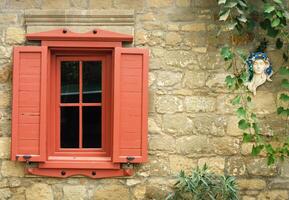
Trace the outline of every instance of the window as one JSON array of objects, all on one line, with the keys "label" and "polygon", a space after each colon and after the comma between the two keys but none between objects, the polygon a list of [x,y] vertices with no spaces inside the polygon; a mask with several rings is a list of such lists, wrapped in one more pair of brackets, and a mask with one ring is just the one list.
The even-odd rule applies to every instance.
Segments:
[{"label": "window", "polygon": [[122,167],[121,163],[141,163],[147,161],[147,93],[148,53],[146,49],[128,48],[121,48],[123,41],[132,41],[132,36],[100,30],[95,30],[88,33],[73,33],[66,30],[56,30],[52,31],[26,35],[28,40],[41,40],[41,46],[14,47],[13,88],[12,135],[12,148],[11,159],[20,161],[37,163],[36,167],[29,167],[27,171],[32,174],[47,176],[62,177],[77,175],[84,175],[94,178],[131,175],[133,170]]}]

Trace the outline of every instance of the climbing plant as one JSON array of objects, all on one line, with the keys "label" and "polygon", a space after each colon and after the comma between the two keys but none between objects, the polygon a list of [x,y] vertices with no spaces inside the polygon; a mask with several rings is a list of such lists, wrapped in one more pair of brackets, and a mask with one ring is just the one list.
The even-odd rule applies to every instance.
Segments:
[{"label": "climbing plant", "polygon": [[[287,24],[289,17],[286,6],[285,0],[265,0],[261,1],[249,0],[218,0],[219,10],[219,15],[220,27],[218,35],[223,32],[229,35],[229,42],[222,47],[220,51],[223,58],[228,64],[226,70],[232,73],[225,80],[227,87],[232,93],[236,94],[231,103],[237,107],[236,114],[239,117],[238,126],[243,132],[243,143],[249,142],[253,143],[251,154],[256,156],[264,152],[267,157],[268,165],[274,164],[279,157],[282,160],[289,156],[289,137],[283,138],[281,144],[277,145],[272,145],[273,139],[276,139],[275,135],[288,135],[289,107],[289,90],[289,80],[288,56],[289,48],[289,32]],[[277,132],[273,130],[274,137],[270,134],[266,133],[261,127],[261,123],[253,108],[252,93],[247,89],[248,75],[246,64],[247,55],[238,45],[235,38],[244,36],[252,36],[258,40],[258,45],[251,51],[266,52],[268,45],[272,45],[272,40],[274,48],[282,51],[283,59],[283,64],[279,67],[278,74],[283,78],[280,86],[284,92],[277,96],[282,106],[276,107],[276,113],[280,116],[280,120],[284,121],[283,134]]]}]

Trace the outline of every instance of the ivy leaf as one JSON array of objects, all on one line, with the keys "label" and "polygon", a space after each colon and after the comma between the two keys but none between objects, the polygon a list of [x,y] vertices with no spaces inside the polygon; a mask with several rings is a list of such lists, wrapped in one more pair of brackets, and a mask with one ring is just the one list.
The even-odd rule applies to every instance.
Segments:
[{"label": "ivy leaf", "polygon": [[239,95],[235,97],[231,102],[232,105],[235,105],[240,104],[241,96]]},{"label": "ivy leaf", "polygon": [[253,113],[252,112],[251,117],[255,122],[257,119],[257,117],[255,113]]},{"label": "ivy leaf", "polygon": [[243,15],[240,16],[236,18],[241,22],[246,23],[247,22],[247,18]]},{"label": "ivy leaf", "polygon": [[234,30],[238,23],[236,22],[231,22],[233,23],[228,23],[227,27],[229,31],[230,30]]},{"label": "ivy leaf", "polygon": [[256,134],[259,134],[260,133],[260,129],[257,123],[253,123],[253,128]]},{"label": "ivy leaf", "polygon": [[277,49],[281,49],[283,46],[283,42],[279,37],[276,41],[276,47]]},{"label": "ivy leaf", "polygon": [[235,7],[238,3],[236,2],[229,2],[224,6],[227,8],[231,8]]},{"label": "ivy leaf", "polygon": [[275,7],[274,6],[267,3],[267,4],[264,5],[264,12],[266,13],[270,13],[275,10]]},{"label": "ivy leaf", "polygon": [[267,158],[267,165],[269,166],[275,163],[275,156],[271,154],[269,154]]},{"label": "ivy leaf", "polygon": [[286,67],[282,66],[281,68],[280,66],[279,73],[281,75],[289,75],[289,69]]},{"label": "ivy leaf", "polygon": [[281,20],[279,18],[275,18],[272,23],[271,22],[272,27],[276,27],[280,24]]},{"label": "ivy leaf", "polygon": [[221,4],[225,4],[226,2],[226,0],[219,0],[218,2],[219,6]]},{"label": "ivy leaf", "polygon": [[228,88],[233,88],[235,86],[236,82],[236,78],[232,77],[233,76],[228,75],[225,79],[226,84]]},{"label": "ivy leaf", "polygon": [[267,30],[267,35],[274,38],[279,34],[279,31],[273,28],[269,27]]},{"label": "ivy leaf", "polygon": [[233,58],[233,54],[230,49],[231,48],[226,47],[222,47],[224,48],[221,48],[221,55],[225,61],[230,60]]},{"label": "ivy leaf", "polygon": [[246,117],[246,111],[243,107],[239,107],[241,108],[238,108],[236,112],[237,112],[238,117]]},{"label": "ivy leaf", "polygon": [[239,3],[238,4],[243,7],[246,8],[248,7],[246,1],[241,0],[237,2]]},{"label": "ivy leaf", "polygon": [[277,114],[280,115],[284,114],[285,109],[282,107],[278,107],[277,110]]},{"label": "ivy leaf", "polygon": [[289,83],[287,79],[283,79],[281,83],[281,87],[287,89],[289,89]]},{"label": "ivy leaf", "polygon": [[254,156],[255,156],[259,155],[262,150],[264,147],[264,145],[259,145],[257,146],[253,146],[251,154]]},{"label": "ivy leaf", "polygon": [[229,16],[230,12],[229,8],[227,11],[221,13],[219,19],[221,21],[226,21]]},{"label": "ivy leaf", "polygon": [[268,145],[265,145],[266,152],[269,154],[274,154],[275,152],[271,144],[266,144]]},{"label": "ivy leaf", "polygon": [[279,98],[281,100],[285,102],[288,102],[289,100],[289,96],[286,94],[282,93]]},{"label": "ivy leaf", "polygon": [[283,3],[283,1],[281,0],[274,0],[275,3],[282,5]]},{"label": "ivy leaf", "polygon": [[254,138],[254,136],[250,134],[246,133],[243,133],[243,142],[245,143],[252,142]]},{"label": "ivy leaf", "polygon": [[285,53],[283,53],[283,60],[287,62],[289,58],[287,54]]},{"label": "ivy leaf", "polygon": [[250,126],[250,124],[244,119],[240,120],[238,123],[238,127],[243,130],[245,130],[249,128]]},{"label": "ivy leaf", "polygon": [[251,102],[252,98],[249,96],[247,96],[247,101],[250,102]]}]

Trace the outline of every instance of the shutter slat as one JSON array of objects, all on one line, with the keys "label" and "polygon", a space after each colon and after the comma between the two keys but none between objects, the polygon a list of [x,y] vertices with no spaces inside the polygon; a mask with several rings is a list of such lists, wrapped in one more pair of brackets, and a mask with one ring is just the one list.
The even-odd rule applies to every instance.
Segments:
[{"label": "shutter slat", "polygon": [[43,46],[26,46],[22,47],[14,47],[13,82],[13,94],[12,117],[12,146],[11,159],[14,160],[25,161],[22,156],[27,155],[31,156],[30,161],[38,162],[45,161],[46,151],[46,95],[47,82],[46,78],[47,64],[47,47]]},{"label": "shutter slat", "polygon": [[148,85],[147,81],[148,77],[148,52],[146,49],[130,48],[119,48],[115,48],[114,78],[114,103],[113,107],[114,111],[113,124],[113,162],[127,163],[128,162],[127,158],[134,158],[130,163],[141,163],[147,161],[147,123]]}]

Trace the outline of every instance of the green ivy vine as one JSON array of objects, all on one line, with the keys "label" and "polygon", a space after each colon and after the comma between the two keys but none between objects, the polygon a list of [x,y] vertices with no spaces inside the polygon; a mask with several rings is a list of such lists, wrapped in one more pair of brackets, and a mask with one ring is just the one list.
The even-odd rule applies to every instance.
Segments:
[{"label": "green ivy vine", "polygon": [[[232,93],[236,94],[231,103],[237,107],[236,114],[239,118],[238,127],[243,131],[243,143],[253,143],[251,154],[255,156],[259,155],[263,153],[267,156],[268,166],[276,163],[277,158],[284,159],[289,156],[289,139],[288,134],[289,110],[289,92],[285,91],[289,89],[289,70],[288,66],[289,38],[288,24],[289,15],[287,11],[286,4],[283,0],[265,0],[261,1],[249,0],[218,0],[219,10],[219,19],[221,27],[218,35],[222,32],[230,34],[230,41],[222,47],[220,52],[222,57],[228,64],[226,70],[233,74],[226,77],[225,81],[228,88]],[[277,107],[276,112],[284,122],[284,135],[287,135],[287,139],[282,139],[281,145],[272,145],[272,136],[265,134],[261,127],[261,123],[257,116],[254,112],[251,92],[247,89],[246,84],[248,77],[246,67],[247,54],[234,42],[234,37],[247,35],[252,34],[257,38],[261,38],[259,43],[253,51],[258,51],[265,52],[267,48],[273,41],[275,48],[283,52],[283,65],[279,67],[278,74],[283,77],[280,86],[285,92],[281,93],[278,98],[282,102],[282,106]]]}]

